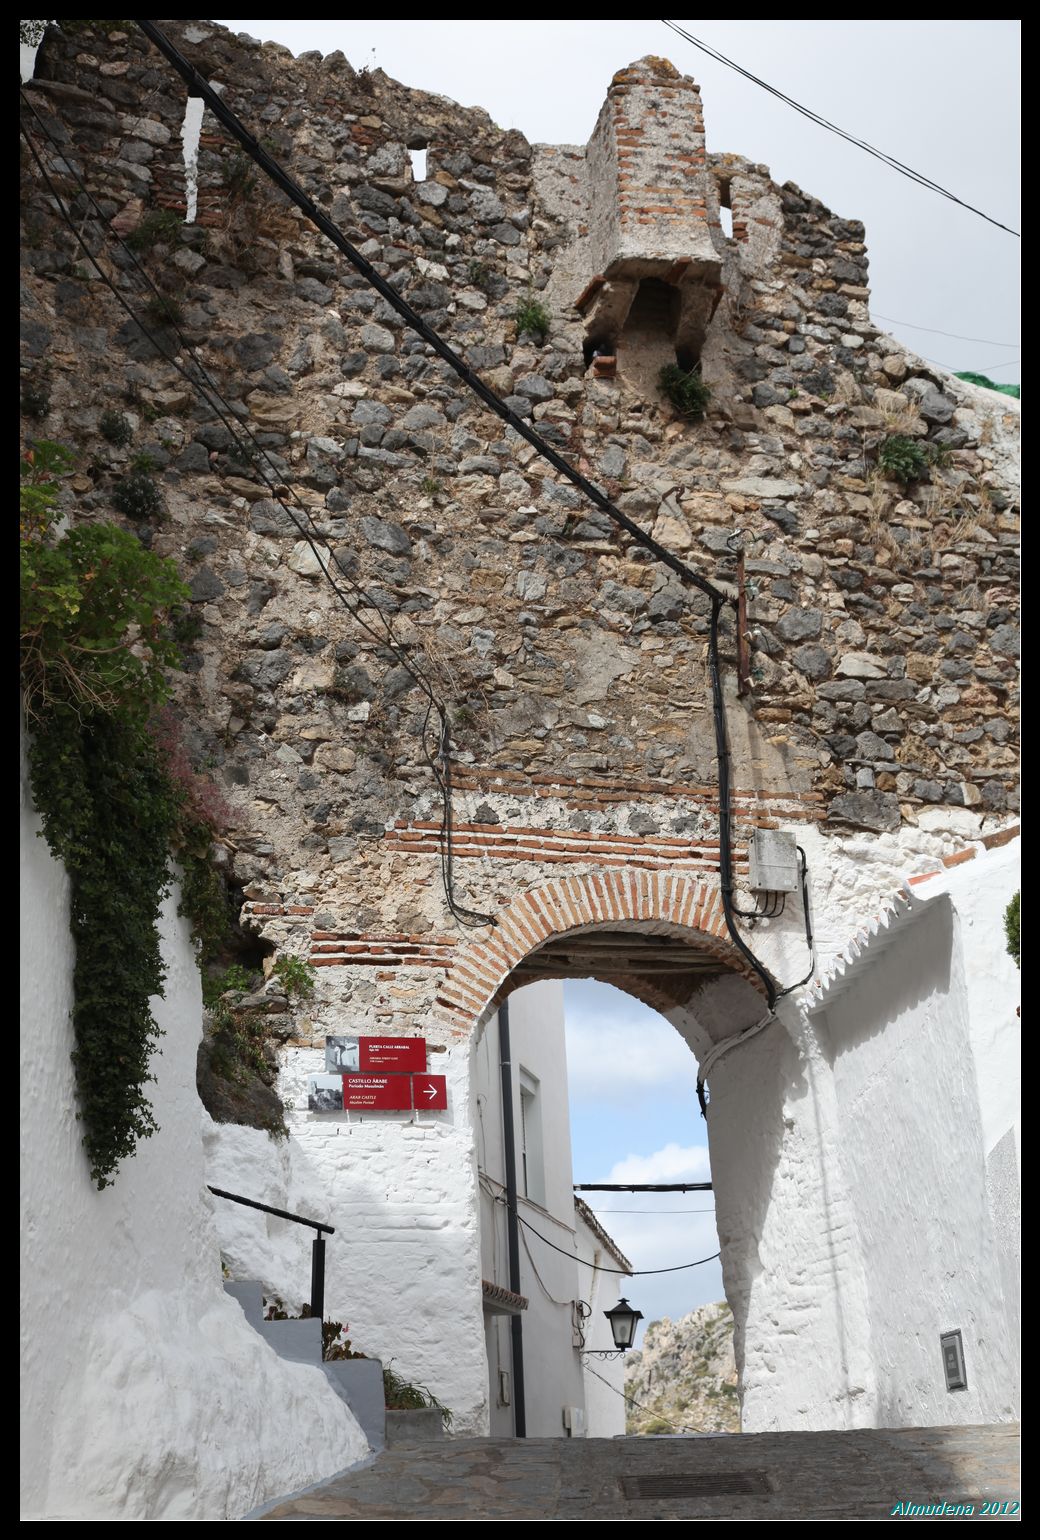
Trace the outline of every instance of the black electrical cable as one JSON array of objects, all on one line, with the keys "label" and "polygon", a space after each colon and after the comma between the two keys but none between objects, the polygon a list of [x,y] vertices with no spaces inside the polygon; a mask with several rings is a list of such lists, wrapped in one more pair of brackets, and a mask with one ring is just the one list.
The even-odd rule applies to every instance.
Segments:
[{"label": "black electrical cable", "polygon": [[617,1393],[622,1400],[635,1409],[649,1413],[668,1426],[675,1432],[681,1434],[698,1435],[700,1430],[692,1430],[676,1423],[665,1417],[655,1408],[646,1406],[620,1390],[590,1365],[586,1362],[583,1366],[585,1371],[591,1374]]},{"label": "black electrical cable", "polygon": [[810,967],[808,973],[803,978],[779,991],[777,1000],[790,994],[796,989],[801,987],[811,979],[816,967],[814,948],[814,941],[809,900],[807,879],[808,865],[806,853],[801,846],[796,846],[797,851],[801,859],[801,885],[805,923],[806,941],[810,956]]},{"label": "black electrical cable", "polygon": [[737,929],[733,898],[734,886],[732,856],[731,767],[719,664],[719,622],[721,603],[716,598],[712,605],[709,636],[709,671],[718,767],[720,822],[720,891],[728,930],[733,941],[763,983],[770,1009],[774,1008],[778,995],[777,984],[743,939]]},{"label": "black electrical cable", "polygon": [[939,184],[901,162],[842,129],[758,77],[701,40],[697,39],[673,21],[663,19],[663,24],[710,57],[732,69],[751,82],[759,86],[813,122],[860,148],[890,167],[928,190],[934,191],[999,228],[1019,238],[1019,233],[961,199]]},{"label": "black electrical cable", "polygon": [[[629,1270],[608,1268],[592,1262],[587,1261],[546,1238],[517,1213],[516,1217],[519,1223],[546,1245],[571,1259],[598,1271],[626,1277],[647,1276],[686,1270],[705,1264],[720,1257],[721,1251],[704,1259],[671,1267],[655,1269],[639,1269]],[[504,1198],[495,1200],[504,1203]]]},{"label": "black electrical cable", "polygon": [[[454,895],[453,816],[451,798],[451,746],[449,717],[423,670],[416,665],[394,636],[390,624],[374,599],[352,578],[330,547],[324,547],[342,577],[357,596],[358,602],[378,614],[386,631],[385,637],[373,630],[347,598],[331,574],[312,535],[320,534],[308,508],[289,487],[286,491],[302,511],[311,529],[300,523],[282,490],[284,479],[274,461],[249,428],[234,418],[232,409],[195,350],[175,323],[172,328],[203,378],[197,380],[164,347],[160,338],[146,326],[98,263],[67,210],[23,124],[22,134],[59,212],[103,282],[159,354],[200,394],[222,423],[237,448],[256,471],[309,546],[327,582],[357,624],[379,646],[387,646],[430,702],[419,739],[442,799],[441,857],[442,881],[449,910],[462,924],[479,927],[498,924],[495,916],[474,911],[458,903]],[[126,243],[114,237],[158,299],[164,296]],[[98,214],[104,230],[110,227],[92,194],[78,175],[72,177]],[[431,753],[428,741],[430,717],[436,711],[440,723],[436,753]],[[53,148],[58,149],[38,112],[22,91],[22,98]],[[261,455],[278,475],[277,483],[269,476],[258,459]],[[244,431],[253,446],[253,454],[243,444],[240,434]]]},{"label": "black electrical cable", "polygon": [[872,317],[895,325],[899,325],[956,340],[961,340],[984,345],[1000,346],[1010,349],[1015,349],[1019,347],[1020,343],[1007,344],[990,339],[979,339],[958,334],[953,334],[933,328],[924,327],[917,323],[906,323],[896,318],[886,317],[872,308],[871,313]]},{"label": "black electrical cable", "polygon": [[226,103],[152,22],[140,19],[136,24],[166,57],[188,85],[190,96],[201,96],[210,110],[262,170],[335,246],[416,333],[498,417],[535,448],[539,455],[582,491],[604,513],[623,528],[638,543],[687,582],[718,602],[729,597],[642,530],[519,416],[442,340],[393,286],[357,250],[329,218],[253,137]]}]

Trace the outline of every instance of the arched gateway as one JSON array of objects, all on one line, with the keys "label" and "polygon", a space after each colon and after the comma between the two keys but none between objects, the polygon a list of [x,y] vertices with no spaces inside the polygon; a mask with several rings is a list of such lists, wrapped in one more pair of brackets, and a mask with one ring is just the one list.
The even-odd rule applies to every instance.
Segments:
[{"label": "arched gateway", "polygon": [[[763,984],[728,937],[718,885],[672,872],[620,869],[554,880],[526,891],[505,907],[496,925],[460,947],[437,997],[436,1014],[453,1033],[464,1036],[476,1028],[498,1001],[534,978],[597,977],[627,991],[666,1014],[685,1004],[694,988],[726,973],[750,981],[745,994],[761,1014]],[[732,1021],[729,1030],[738,1032],[745,1023]]]},{"label": "arched gateway", "polygon": [[[733,1314],[745,1429],[798,1425],[852,1426],[869,1417],[871,1371],[865,1322],[862,1266],[840,1168],[825,1171],[824,1147],[838,1141],[837,1117],[822,1048],[809,1022],[791,1005],[760,1034],[724,1060],[713,1076],[708,1128],[724,1283]],[[673,872],[621,867],[554,879],[526,890],[502,907],[495,924],[461,944],[438,992],[430,1026],[473,1053],[485,1023],[513,991],[537,979],[593,977],[629,993],[666,1016],[699,1058],[768,1016],[762,981],[728,937],[717,880]],[[801,1408],[791,1408],[790,1384],[805,1386]]]}]

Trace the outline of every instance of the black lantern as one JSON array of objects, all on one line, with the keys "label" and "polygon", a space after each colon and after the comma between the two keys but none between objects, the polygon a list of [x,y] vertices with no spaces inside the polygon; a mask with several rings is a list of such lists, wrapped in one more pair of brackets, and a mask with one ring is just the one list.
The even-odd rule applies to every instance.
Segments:
[{"label": "black lantern", "polygon": [[621,1298],[612,1309],[604,1313],[610,1324],[616,1348],[623,1353],[630,1349],[633,1343],[637,1324],[643,1317],[641,1312],[632,1308],[626,1299]]}]

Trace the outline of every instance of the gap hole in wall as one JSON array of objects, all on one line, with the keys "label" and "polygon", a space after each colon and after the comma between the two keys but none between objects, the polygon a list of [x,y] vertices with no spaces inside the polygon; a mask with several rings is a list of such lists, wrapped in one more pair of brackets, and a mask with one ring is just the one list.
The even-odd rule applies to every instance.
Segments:
[{"label": "gap hole in wall", "polygon": [[409,145],[408,149],[414,182],[424,182],[427,177],[427,164],[428,148],[426,144],[419,145]]},{"label": "gap hole in wall", "polygon": [[731,181],[721,179],[717,182],[719,202],[719,213],[722,232],[727,239],[733,239],[733,220],[731,190]]},{"label": "gap hole in wall", "polygon": [[586,339],[583,345],[583,354],[586,373],[592,366],[593,360],[598,356],[614,356],[616,352],[616,346],[613,340],[604,334],[597,334]]}]

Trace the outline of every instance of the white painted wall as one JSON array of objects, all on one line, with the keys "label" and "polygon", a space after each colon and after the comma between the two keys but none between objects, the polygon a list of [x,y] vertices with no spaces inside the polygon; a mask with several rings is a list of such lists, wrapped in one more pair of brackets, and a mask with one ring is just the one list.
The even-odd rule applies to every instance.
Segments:
[{"label": "white painted wall", "polygon": [[[469,1082],[470,1045],[463,1044],[431,1057],[431,1071],[447,1075],[448,1111],[441,1113],[313,1114],[307,1111],[307,1076],[323,1070],[325,1057],[319,1050],[290,1050],[285,1059],[278,1089],[291,1106],[291,1139],[277,1142],[260,1131],[206,1122],[207,1178],[211,1183],[333,1224],[337,1234],[327,1238],[326,1317],[348,1324],[354,1348],[389,1364],[411,1381],[425,1385],[455,1414],[454,1432],[463,1435],[487,1432],[487,1377],[481,1306],[476,1179]],[[266,1289],[298,1307],[309,1295],[309,1245],[294,1226],[225,1204],[216,1214],[222,1248],[236,1276],[261,1279]]]},{"label": "white painted wall", "polygon": [[[872,967],[868,952],[854,980],[825,1009],[842,1123],[841,1156],[853,1198],[868,1280],[868,1303],[878,1425],[999,1422],[1017,1416],[1019,1302],[1017,1269],[1018,1185],[1014,1152],[1017,1123],[1018,972],[1006,953],[1002,913],[1020,881],[1017,849],[1013,846],[977,858],[922,885],[912,915]],[[939,1348],[939,1332],[959,1327],[964,1335],[968,1390],[946,1391]]]},{"label": "white painted wall", "polygon": [[[940,1215],[949,1202],[963,1291],[936,1290],[949,1309],[986,1320],[990,1340],[976,1360],[975,1417],[1000,1419],[1014,1403],[1013,1347],[1017,1333],[1017,1199],[1014,1158],[1017,1099],[1017,973],[1004,951],[1002,912],[1019,883],[1014,845],[944,871],[937,859],[978,829],[978,816],[951,808],[896,836],[875,841],[852,835],[833,842],[812,830],[801,838],[810,852],[813,907],[821,958],[833,960],[889,905],[906,874],[939,868],[919,894],[949,890],[958,906],[951,979],[942,1009],[960,1066],[953,1086],[946,1060],[953,1045],[919,1024],[906,1026],[903,990],[922,990],[928,958],[906,938],[884,952],[884,962],[808,1020],[791,1000],[781,1006],[779,1021],[720,1060],[710,1077],[709,1140],[727,1297],[733,1309],[744,1430],[904,1425],[971,1419],[972,1398],[946,1397],[935,1324],[920,1299],[934,1284],[936,1263],[913,1249],[900,1266],[882,1267],[881,1256],[896,1230],[875,1207],[882,1200],[877,1163],[885,1157],[890,1102],[900,1114],[910,1097],[918,1133],[904,1152],[908,1172],[929,1172],[928,1181],[899,1177],[903,1194],[893,1208],[904,1227],[937,1240]],[[689,1009],[669,1016],[698,1053],[753,1018],[731,978],[709,986]],[[783,981],[795,975],[790,931],[776,925],[755,934],[755,945]],[[923,1090],[902,1080],[906,1054],[921,1087],[938,1087],[958,1105],[957,1118],[921,1102]],[[859,1013],[846,1057],[836,1050],[855,1004]],[[901,1340],[904,1330],[920,1345],[910,1354]],[[870,1117],[849,1114],[864,1096]]]},{"label": "white painted wall", "polygon": [[[629,1287],[630,1281],[604,1269],[619,1267],[618,1259],[611,1254],[577,1210],[575,1224],[578,1254],[586,1265],[579,1266],[579,1281],[584,1301],[591,1310],[582,1327],[586,1347],[596,1351],[614,1351],[613,1334],[604,1312],[612,1307]],[[626,1406],[624,1398],[624,1361],[619,1358],[592,1357],[582,1361],[587,1437],[608,1438],[620,1436],[625,1432]]]},{"label": "white painted wall", "polygon": [[[583,1297],[577,1264],[562,984],[554,981],[535,983],[513,993],[509,1000],[514,1126],[517,1145],[518,1212],[537,1234],[520,1227],[520,1291],[530,1302],[523,1316],[524,1374],[528,1437],[564,1437],[563,1407],[584,1407],[583,1381],[574,1328],[574,1302]],[[474,1097],[478,1112],[478,1165],[500,1198],[506,1181],[501,1092],[499,1023],[497,1014],[486,1024],[474,1055]],[[545,1204],[523,1198],[520,1153],[520,1068],[537,1078],[542,1124]],[[484,1187],[481,1193],[481,1251],[483,1276],[508,1288],[509,1280],[505,1208]],[[498,1367],[512,1371],[509,1322],[505,1318],[489,1334],[498,1359],[488,1365],[492,1385],[496,1385]],[[569,1254],[563,1255],[538,1239],[539,1234]]]},{"label": "white painted wall", "polygon": [[741,1386],[741,1424],[744,1432],[871,1426],[872,1371],[866,1316],[866,1284],[853,1214],[839,1157],[840,1133],[831,1072],[820,1037],[789,1006],[778,1022],[722,1058],[711,1075],[708,1129],[717,1222],[726,1295],[734,1314],[734,1345]]},{"label": "white painted wall", "polygon": [[21,822],[21,1021],[22,1269],[20,1315],[22,1366],[22,1513],[28,1519],[91,1521],[218,1521],[238,1518],[256,1505],[348,1466],[367,1452],[361,1429],[317,1369],[285,1363],[264,1343],[222,1288],[219,1245],[205,1183],[195,1064],[201,1029],[200,983],[188,931],[171,898],[163,915],[163,953],[169,970],[165,999],[154,1002],[156,1019],[165,1032],[150,1093],[161,1129],[124,1165],[113,1186],[100,1193],[92,1186],[74,1111],[71,1021],[73,951],[68,929],[68,883],[62,867],[50,857],[23,780]]}]

